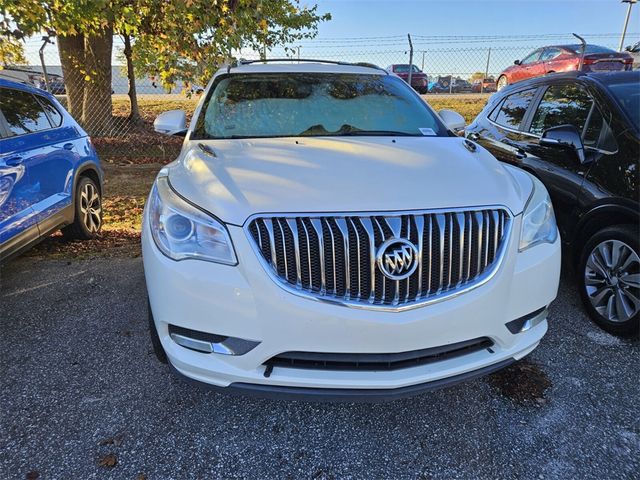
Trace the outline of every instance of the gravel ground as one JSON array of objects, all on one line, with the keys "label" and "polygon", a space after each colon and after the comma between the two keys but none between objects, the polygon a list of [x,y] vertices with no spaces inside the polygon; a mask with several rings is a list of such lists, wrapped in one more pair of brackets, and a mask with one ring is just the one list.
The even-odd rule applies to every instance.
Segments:
[{"label": "gravel ground", "polygon": [[418,397],[386,404],[320,404],[274,401],[224,395],[187,385],[154,359],[146,327],[145,288],[140,258],[96,259],[73,261],[20,258],[2,268],[0,296],[1,327],[0,346],[0,478],[107,478],[128,479],[240,477],[265,478],[542,478],[637,478],[640,470],[640,426],[638,417],[640,345],[606,334],[591,324],[582,312],[576,292],[566,279],[551,310],[550,332],[530,358],[496,375]]}]

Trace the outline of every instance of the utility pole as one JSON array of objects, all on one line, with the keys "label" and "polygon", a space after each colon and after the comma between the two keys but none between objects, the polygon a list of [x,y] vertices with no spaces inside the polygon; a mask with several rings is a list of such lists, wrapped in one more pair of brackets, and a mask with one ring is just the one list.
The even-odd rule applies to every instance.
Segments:
[{"label": "utility pole", "polygon": [[422,58],[421,69],[424,73],[425,63],[425,51],[422,51]]},{"label": "utility pole", "polygon": [[300,63],[300,51],[301,47],[299,45],[297,48],[297,53],[298,63]]},{"label": "utility pole", "polygon": [[620,40],[619,47],[619,52],[622,52],[624,47],[624,42],[629,21],[631,13],[632,7],[638,0],[622,0],[622,3],[628,3],[628,6],[624,24]]},{"label": "utility pole", "polygon": [[485,75],[483,79],[481,79],[481,87],[480,92],[483,93],[484,93],[484,78],[488,78],[489,65],[491,56],[491,47],[489,47],[488,52],[486,67],[485,71]]},{"label": "utility pole", "polygon": [[409,50],[409,62],[408,83],[411,87],[412,77],[413,57],[413,48],[412,41],[409,33],[408,36],[408,40],[410,49]]}]

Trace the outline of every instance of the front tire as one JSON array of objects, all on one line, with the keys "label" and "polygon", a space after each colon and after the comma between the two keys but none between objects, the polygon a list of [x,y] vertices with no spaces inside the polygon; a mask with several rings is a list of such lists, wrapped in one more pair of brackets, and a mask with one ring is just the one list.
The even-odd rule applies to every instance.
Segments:
[{"label": "front tire", "polygon": [[95,238],[99,232],[102,225],[102,202],[100,190],[94,180],[88,177],[81,177],[76,185],[74,220],[72,224],[67,226],[63,230],[64,235],[68,238],[86,240]]},{"label": "front tire", "polygon": [[503,75],[498,78],[498,79],[496,87],[496,90],[499,91],[503,88],[507,86],[509,83],[507,77],[504,75]]},{"label": "front tire", "polygon": [[640,327],[640,249],[637,228],[631,225],[618,225],[600,230],[589,239],[582,251],[578,272],[578,281],[582,300],[587,311],[596,324],[608,332],[617,335],[638,335]]}]

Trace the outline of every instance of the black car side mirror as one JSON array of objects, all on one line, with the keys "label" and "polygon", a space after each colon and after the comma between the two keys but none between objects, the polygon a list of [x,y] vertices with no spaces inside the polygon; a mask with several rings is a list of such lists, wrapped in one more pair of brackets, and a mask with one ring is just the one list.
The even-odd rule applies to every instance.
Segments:
[{"label": "black car side mirror", "polygon": [[514,65],[520,65],[521,63],[521,61],[519,60],[515,60],[514,63]]},{"label": "black car side mirror", "polygon": [[574,125],[567,124],[550,128],[544,131],[539,141],[540,145],[569,149],[573,150],[581,164],[585,162],[585,157],[584,148],[580,133]]}]

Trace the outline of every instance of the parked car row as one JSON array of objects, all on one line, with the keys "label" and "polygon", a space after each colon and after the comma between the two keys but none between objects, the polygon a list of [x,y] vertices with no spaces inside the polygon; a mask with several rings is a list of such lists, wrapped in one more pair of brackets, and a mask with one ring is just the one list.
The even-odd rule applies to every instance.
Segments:
[{"label": "parked car row", "polygon": [[[180,156],[162,169],[155,180],[143,213],[142,248],[149,307],[149,328],[155,353],[179,374],[213,388],[269,396],[348,400],[386,400],[404,397],[496,371],[534,351],[546,333],[548,311],[559,285],[562,241],[568,246],[568,263],[575,265],[585,306],[598,324],[616,334],[637,334],[640,303],[638,168],[640,136],[640,72],[609,74],[565,74],[524,81],[500,90],[461,137],[455,133],[466,125],[461,115],[446,109],[437,113],[395,72],[368,65],[300,60],[296,65],[246,61],[218,70],[203,94],[188,126],[185,111],[166,111],[154,121],[155,131],[185,137]],[[60,226],[75,237],[92,238],[101,226],[102,171],[89,138],[49,93],[0,79],[0,259],[9,257]]]},{"label": "parked car row", "polygon": [[[573,44],[555,45],[538,48],[521,59],[515,60],[513,65],[502,71],[498,76],[497,80],[490,78],[475,80],[471,83],[461,78],[451,76],[439,76],[434,80],[430,80],[428,76],[415,65],[411,65],[412,75],[411,85],[420,93],[492,93],[503,88],[507,85],[532,78],[553,74],[573,71],[594,72],[626,71],[638,68],[638,58],[640,58],[640,42],[626,48],[626,52],[618,52],[606,47],[590,44]],[[409,64],[395,64],[387,67],[388,71],[393,73],[408,81]]]}]

